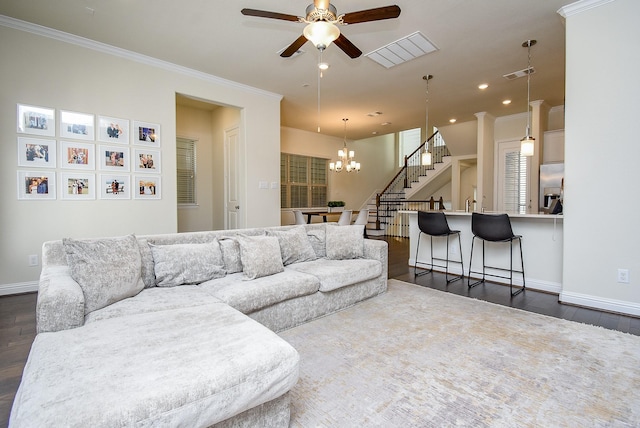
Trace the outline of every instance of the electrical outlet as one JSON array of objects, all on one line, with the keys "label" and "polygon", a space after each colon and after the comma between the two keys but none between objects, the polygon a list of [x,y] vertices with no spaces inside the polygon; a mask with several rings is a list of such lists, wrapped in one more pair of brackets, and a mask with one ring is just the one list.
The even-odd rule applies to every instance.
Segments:
[{"label": "electrical outlet", "polygon": [[454,255],[458,255],[458,248],[453,242],[450,246],[450,254]]},{"label": "electrical outlet", "polygon": [[620,283],[629,283],[629,270],[627,269],[618,269],[617,274],[617,282]]},{"label": "electrical outlet", "polygon": [[29,255],[28,258],[28,264],[30,267],[37,266],[38,266],[38,255],[34,254],[35,255]]}]

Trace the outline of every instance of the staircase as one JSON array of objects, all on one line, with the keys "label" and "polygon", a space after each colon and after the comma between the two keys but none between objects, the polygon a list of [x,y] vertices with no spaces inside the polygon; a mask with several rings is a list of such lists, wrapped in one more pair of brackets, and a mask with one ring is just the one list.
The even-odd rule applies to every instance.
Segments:
[{"label": "staircase", "polygon": [[[403,210],[425,210],[444,209],[442,198],[437,201],[432,197],[428,200],[420,200],[415,197],[421,189],[436,178],[450,169],[451,163],[450,153],[437,131],[409,155],[405,157],[404,165],[383,191],[375,195],[375,202],[373,199],[368,205],[372,217],[375,216],[375,228],[366,230],[369,235],[408,236],[409,230],[408,214],[398,213]],[[421,156],[426,146],[432,154],[432,165],[421,165]]]}]

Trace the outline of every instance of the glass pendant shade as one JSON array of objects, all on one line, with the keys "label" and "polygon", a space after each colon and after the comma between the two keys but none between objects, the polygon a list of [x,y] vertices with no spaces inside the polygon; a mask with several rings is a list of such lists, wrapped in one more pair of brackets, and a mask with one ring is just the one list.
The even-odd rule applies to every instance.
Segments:
[{"label": "glass pendant shade", "polygon": [[432,163],[432,157],[430,152],[426,151],[423,154],[422,152],[421,160],[421,164],[424,166],[430,166]]},{"label": "glass pendant shade", "polygon": [[340,30],[332,23],[323,21],[317,21],[309,24],[303,29],[303,35],[317,47],[317,48],[322,50],[329,46],[329,44],[338,38],[340,34]]},{"label": "glass pendant shade", "polygon": [[535,143],[535,139],[529,135],[526,135],[521,141],[521,147],[520,152],[522,156],[533,156],[534,152]]}]

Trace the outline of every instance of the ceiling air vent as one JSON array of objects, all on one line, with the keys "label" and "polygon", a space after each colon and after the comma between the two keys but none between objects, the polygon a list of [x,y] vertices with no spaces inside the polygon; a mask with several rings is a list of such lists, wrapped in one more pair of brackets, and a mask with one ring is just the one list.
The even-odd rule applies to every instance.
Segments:
[{"label": "ceiling air vent", "polygon": [[438,48],[421,33],[418,31],[403,38],[364,55],[388,69],[404,62],[409,61],[418,57],[438,50]]},{"label": "ceiling air vent", "polygon": [[524,69],[513,72],[503,75],[504,78],[508,80],[513,80],[518,78],[527,76],[529,74],[535,74],[535,70],[534,67],[529,67]]}]

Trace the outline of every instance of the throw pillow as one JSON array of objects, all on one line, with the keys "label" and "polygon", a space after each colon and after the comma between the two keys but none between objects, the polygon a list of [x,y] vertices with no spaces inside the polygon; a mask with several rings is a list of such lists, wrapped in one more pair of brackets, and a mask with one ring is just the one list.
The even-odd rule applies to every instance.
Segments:
[{"label": "throw pillow", "polygon": [[279,243],[277,238],[272,236],[255,236],[237,235],[234,239],[239,243],[241,258],[243,267],[244,277],[249,280],[271,275],[277,273],[282,272],[284,268],[282,261]]},{"label": "throw pillow", "polygon": [[364,225],[349,225],[345,226],[333,225],[327,225],[326,230],[326,250],[327,258],[336,260],[362,258],[364,255]]},{"label": "throw pillow", "polygon": [[150,245],[154,261],[154,269],[157,287],[171,287],[186,284],[196,284],[213,279],[224,277],[226,273],[224,269],[222,255],[218,241],[214,240],[214,242],[198,244]]},{"label": "throw pillow", "polygon": [[154,270],[154,264],[152,252],[147,239],[138,238],[138,242],[142,261],[141,272],[141,276],[146,289],[147,288],[155,287],[156,283],[155,275]]},{"label": "throw pillow", "polygon": [[88,240],[63,239],[63,245],[72,277],[80,286],[83,292],[85,300],[85,315],[96,310],[137,294],[145,287],[141,277],[141,255],[137,239],[133,234],[123,237]]},{"label": "throw pillow", "polygon": [[290,264],[307,261],[316,260],[316,254],[307,236],[306,230],[302,225],[288,230],[267,230],[267,236],[275,236],[278,240],[281,253],[282,261],[285,266]]},{"label": "throw pillow", "polygon": [[241,259],[240,254],[240,248],[238,243],[234,239],[228,238],[222,238],[219,242],[221,247],[224,264],[227,274],[242,272],[243,268]]}]

